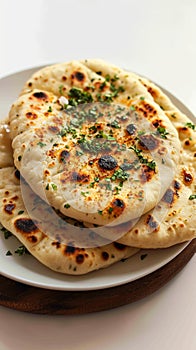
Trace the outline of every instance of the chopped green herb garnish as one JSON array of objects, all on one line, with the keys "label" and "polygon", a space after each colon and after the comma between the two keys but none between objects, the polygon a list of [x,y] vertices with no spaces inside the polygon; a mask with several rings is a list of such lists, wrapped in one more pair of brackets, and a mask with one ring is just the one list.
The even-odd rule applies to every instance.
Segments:
[{"label": "chopped green herb garnish", "polygon": [[111,206],[108,210],[108,213],[112,214],[111,213],[113,212],[113,208]]},{"label": "chopped green herb garnish", "polygon": [[106,82],[109,82],[111,78],[109,74],[108,73],[105,77]]},{"label": "chopped green herb garnish", "polygon": [[195,130],[195,126],[196,127],[193,123],[189,122],[188,122],[184,125],[187,126],[188,128],[192,128],[190,129]]},{"label": "chopped green herb garnish", "polygon": [[5,240],[6,239],[7,239],[12,236],[12,233],[5,228],[3,226],[1,229],[2,233],[3,232]]},{"label": "chopped green herb garnish", "polygon": [[81,191],[81,195],[85,197],[86,197],[89,192],[85,192]]},{"label": "chopped green herb garnish", "polygon": [[55,190],[56,192],[57,188],[57,185],[53,183],[51,185],[54,191]]},{"label": "chopped green herb garnish", "polygon": [[15,252],[17,254],[20,256],[24,255],[25,254],[29,254],[28,250],[27,249],[24,245],[22,245],[16,249]]},{"label": "chopped green herb garnish", "polygon": [[157,134],[160,134],[161,137],[165,139],[167,139],[167,136],[165,136],[169,134],[164,127],[157,127]]},{"label": "chopped green herb garnish", "polygon": [[37,145],[39,145],[42,149],[45,145],[46,147],[46,144],[42,142],[38,142]]},{"label": "chopped green herb garnish", "polygon": [[83,151],[76,150],[76,156],[81,156],[85,153]]},{"label": "chopped green herb garnish", "polygon": [[142,151],[138,149],[134,146],[131,146],[130,149],[132,149],[134,151],[138,158],[141,164],[143,164],[147,165],[150,169],[155,170],[156,164],[154,160],[150,161],[146,158],[143,156]]},{"label": "chopped green herb garnish", "polygon": [[140,99],[141,100],[145,100],[145,97],[141,96]]},{"label": "chopped green herb garnish", "polygon": [[120,189],[117,185],[114,189],[115,191],[115,195],[118,195],[120,193],[121,189],[121,187]]},{"label": "chopped green herb garnish", "polygon": [[66,207],[66,209],[70,208],[70,206],[67,202],[64,206],[65,209]]},{"label": "chopped green herb garnish", "polygon": [[63,136],[61,137],[66,136],[67,132],[67,129],[63,128],[62,128],[60,132],[60,136]]},{"label": "chopped green herb garnish", "polygon": [[62,96],[63,94],[63,90],[64,86],[62,85],[60,85],[59,88],[59,92]]},{"label": "chopped green herb garnish", "polygon": [[112,182],[113,181],[117,180],[121,180],[122,182],[126,181],[129,177],[129,174],[122,169],[121,168],[117,170],[116,170],[111,177]]},{"label": "chopped green herb garnish", "polygon": [[117,74],[116,73],[113,77],[112,79],[111,77],[111,81],[114,82],[118,80],[119,80],[119,78]]},{"label": "chopped green herb garnish", "polygon": [[145,131],[138,131],[138,135],[140,135],[140,136],[145,134]]},{"label": "chopped green herb garnish", "polygon": [[50,106],[49,105],[48,112],[52,112],[52,107]]},{"label": "chopped green herb garnish", "polygon": [[84,91],[81,89],[74,87],[69,90],[69,97],[70,97],[69,101],[69,105],[73,106],[77,106],[79,104],[94,102],[93,101],[92,95],[88,92]]},{"label": "chopped green herb garnish", "polygon": [[24,213],[24,210],[20,210],[18,213],[18,215],[20,215]]},{"label": "chopped green herb garnish", "polygon": [[6,253],[6,256],[11,256],[12,254],[10,250],[9,249]]},{"label": "chopped green herb garnish", "polygon": [[49,190],[49,183],[48,183],[45,188],[47,190]]},{"label": "chopped green herb garnish", "polygon": [[104,82],[100,84],[99,89],[100,91],[104,91],[103,90],[106,85],[106,82],[104,80]]},{"label": "chopped green herb garnish", "polygon": [[147,256],[149,254],[145,253],[147,254],[142,254],[140,257],[141,260],[144,260]]},{"label": "chopped green herb garnish", "polygon": [[120,129],[121,128],[117,120],[113,120],[115,121],[112,121],[110,125],[111,125],[111,127],[118,129]]},{"label": "chopped green herb garnish", "polygon": [[101,215],[103,214],[103,211],[102,210],[98,210],[98,214]]},{"label": "chopped green herb garnish", "polygon": [[191,195],[189,196],[189,200],[191,200],[196,199],[196,194]]},{"label": "chopped green herb garnish", "polygon": [[131,105],[133,106],[130,106],[130,110],[135,111],[135,109],[136,111],[135,106]]}]

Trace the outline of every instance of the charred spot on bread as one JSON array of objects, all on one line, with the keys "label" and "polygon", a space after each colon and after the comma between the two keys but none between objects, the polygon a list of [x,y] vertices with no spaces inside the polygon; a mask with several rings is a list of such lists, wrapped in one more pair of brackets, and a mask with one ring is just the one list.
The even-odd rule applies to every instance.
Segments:
[{"label": "charred spot on bread", "polygon": [[84,183],[88,183],[89,181],[90,176],[89,174],[74,172],[72,172],[70,177],[71,181],[75,182]]},{"label": "charred spot on bread", "polygon": [[141,169],[141,173],[139,177],[140,177],[141,183],[143,184],[151,180],[155,172],[155,171],[146,165],[143,165]]},{"label": "charred spot on bread", "polygon": [[44,101],[48,99],[48,95],[44,92],[40,91],[41,92],[36,92],[32,95],[39,100],[43,100]]},{"label": "charred spot on bread", "polygon": [[52,241],[54,242],[50,243],[58,249],[61,247],[61,243],[58,241]]},{"label": "charred spot on bread", "polygon": [[16,174],[14,174],[17,179],[20,180],[20,173],[16,168],[15,173]]},{"label": "charred spot on bread", "polygon": [[69,151],[65,150],[62,150],[59,156],[59,160],[61,163],[65,163],[70,157],[70,155]]},{"label": "charred spot on bread", "polygon": [[181,188],[181,184],[176,180],[174,180],[174,184],[173,185],[175,190],[179,190]]},{"label": "charred spot on bread", "polygon": [[125,207],[125,204],[123,200],[118,198],[116,198],[115,200],[114,198],[113,205],[114,207],[123,208]]},{"label": "charred spot on bread", "polygon": [[26,116],[28,119],[33,120],[38,118],[36,113],[31,112],[27,112],[26,115]]},{"label": "charred spot on bread", "polygon": [[79,254],[76,256],[76,260],[77,264],[82,264],[83,263],[85,258],[83,254]]},{"label": "charred spot on bread", "polygon": [[135,134],[137,129],[135,125],[133,124],[129,124],[126,126],[126,130],[129,135],[134,135]]},{"label": "charred spot on bread", "polygon": [[109,254],[108,253],[104,251],[103,253],[102,251],[102,257],[104,261],[107,261],[109,258]]},{"label": "charred spot on bread", "polygon": [[82,82],[85,80],[85,76],[84,73],[80,72],[81,71],[78,71],[74,72],[71,76],[72,79],[76,79],[77,81]]},{"label": "charred spot on bread", "polygon": [[113,244],[116,249],[121,251],[126,249],[126,245],[116,242],[113,242]]},{"label": "charred spot on bread", "polygon": [[170,205],[170,207],[172,206],[174,202],[176,197],[178,196],[177,191],[173,191],[173,190],[169,188],[168,190],[167,188],[167,190],[162,198],[162,202],[163,201]]},{"label": "charred spot on bread", "polygon": [[141,135],[139,138],[139,144],[143,150],[149,150],[151,151],[157,149],[158,145],[159,147],[160,141],[152,135]]},{"label": "charred spot on bread", "polygon": [[146,222],[149,227],[153,229],[153,231],[156,230],[156,232],[159,226],[158,222],[155,220],[153,216],[149,214],[147,217]]},{"label": "charred spot on bread", "polygon": [[76,248],[72,245],[71,244],[66,246],[64,251],[66,255],[74,255],[74,254],[76,250]]},{"label": "charred spot on bread", "polygon": [[191,173],[187,171],[185,170],[187,169],[183,169],[182,171],[183,181],[185,185],[191,185],[191,184],[193,181],[193,177]]},{"label": "charred spot on bread", "polygon": [[7,214],[12,215],[13,213],[14,208],[15,210],[15,204],[11,203],[8,203],[10,204],[6,204],[4,207],[4,210]]},{"label": "charred spot on bread", "polygon": [[26,218],[19,218],[21,219],[17,219],[14,224],[17,230],[18,231],[24,233],[28,233],[26,234],[31,233],[39,231],[38,230],[37,226],[35,224],[32,219]]},{"label": "charred spot on bread", "polygon": [[156,90],[151,87],[147,87],[145,83],[144,86],[146,86],[149,93],[151,94],[154,99],[156,99],[158,96],[157,92],[156,91]]},{"label": "charred spot on bread", "polygon": [[104,155],[99,158],[98,163],[99,167],[105,170],[111,170],[115,169],[118,165],[117,161],[116,160],[113,156],[109,155]]},{"label": "charred spot on bread", "polygon": [[48,130],[52,133],[56,134],[60,131],[58,126],[52,125],[50,126],[48,126]]}]

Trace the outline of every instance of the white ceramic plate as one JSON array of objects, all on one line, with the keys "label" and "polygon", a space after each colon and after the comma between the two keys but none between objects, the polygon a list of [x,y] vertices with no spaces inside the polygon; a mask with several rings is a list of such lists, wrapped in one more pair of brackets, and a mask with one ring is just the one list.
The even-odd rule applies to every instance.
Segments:
[{"label": "white ceramic plate", "polygon": [[[73,276],[63,275],[52,271],[41,264],[33,257],[29,255],[19,256],[15,254],[11,256],[6,256],[6,252],[9,250],[13,252],[22,244],[14,237],[5,240],[3,234],[1,234],[0,241],[0,273],[5,276],[23,283],[43,288],[59,290],[74,290],[76,291],[102,289],[124,284],[140,278],[156,270],[170,261],[176,256],[187,246],[188,242],[174,246],[170,248],[157,250],[142,250],[132,257],[123,262],[119,262],[108,268],[93,272],[83,276]],[[26,80],[37,70],[42,67],[38,67],[13,74],[4,78],[0,79],[0,119],[6,118],[11,105],[16,98]],[[165,91],[179,108],[190,116],[191,113],[182,103],[169,93]],[[140,258],[145,255],[145,258]]]}]

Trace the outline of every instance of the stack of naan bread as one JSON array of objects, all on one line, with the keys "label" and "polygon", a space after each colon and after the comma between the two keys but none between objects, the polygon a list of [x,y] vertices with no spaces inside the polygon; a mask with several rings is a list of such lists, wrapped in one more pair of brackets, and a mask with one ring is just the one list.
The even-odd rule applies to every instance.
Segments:
[{"label": "stack of naan bread", "polygon": [[37,72],[27,81],[18,98],[12,106],[7,120],[3,121],[0,128],[0,221],[5,228],[15,235],[35,258],[53,270],[63,273],[77,275],[105,267],[134,254],[141,248],[164,248],[196,238],[196,129],[194,123],[173,104],[163,91],[148,80],[100,60],[85,60],[59,64],[44,68]]}]

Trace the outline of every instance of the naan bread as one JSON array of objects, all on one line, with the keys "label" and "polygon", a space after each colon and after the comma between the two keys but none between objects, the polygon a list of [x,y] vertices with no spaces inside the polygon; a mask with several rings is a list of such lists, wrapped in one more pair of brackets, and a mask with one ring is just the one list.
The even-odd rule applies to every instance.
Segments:
[{"label": "naan bread", "polygon": [[196,237],[196,154],[196,127],[192,120],[179,110],[165,94],[153,83],[143,78],[137,77],[144,85],[152,95],[156,102],[162,107],[174,126],[178,132],[181,143],[180,158],[180,165],[178,165],[178,171],[172,185],[167,191],[162,200],[154,209],[141,218],[133,228],[123,237],[118,242],[138,247],[153,248],[168,247],[172,245],[192,239]]},{"label": "naan bread", "polygon": [[[20,186],[19,173],[14,167],[0,169],[0,221],[4,227],[14,234],[33,256],[46,266],[55,271],[67,274],[76,275],[86,274],[91,271],[106,267],[116,262],[129,257],[138,252],[137,248],[126,247],[126,246],[116,242],[101,247],[89,248],[78,248],[74,246],[73,242],[60,243],[59,239],[52,239],[39,229],[29,215],[23,202]],[[37,196],[34,194],[34,200],[37,201]]]},{"label": "naan bread", "polygon": [[154,207],[161,198],[173,180],[179,157],[180,146],[176,131],[160,107],[154,102],[152,97],[137,79],[132,79],[125,71],[100,61],[97,70],[88,67],[86,62],[74,61],[45,68],[35,74],[26,84],[19,98],[12,107],[9,115],[15,165],[36,193],[64,214],[76,219],[100,225],[118,225],[140,216]]},{"label": "naan bread", "polygon": [[[7,120],[1,121],[0,136],[0,162],[1,166],[0,173],[0,221],[2,225],[17,237],[22,244],[27,248],[30,253],[42,263],[51,269],[58,272],[74,275],[86,274],[91,271],[106,267],[122,259],[130,257],[138,252],[138,249],[125,246],[116,242],[99,247],[91,248],[79,248],[75,247],[73,242],[68,241],[67,244],[61,243],[58,234],[58,230],[56,230],[56,240],[48,236],[39,229],[29,215],[27,210],[23,202],[20,184],[20,173],[12,166],[13,162],[13,158],[8,129]],[[41,210],[43,205],[38,197],[31,191],[31,200],[40,203],[39,210]],[[93,240],[98,238],[94,235],[90,236],[89,230],[89,241],[93,247]],[[70,224],[79,226],[82,224],[75,220],[69,220]],[[29,186],[24,183],[23,191],[30,192]]]},{"label": "naan bread", "polygon": [[[173,181],[165,193],[161,201],[155,207],[155,208],[144,215],[135,224],[133,221],[133,228],[130,230],[118,241],[122,243],[143,248],[163,248],[192,239],[196,237],[196,199],[192,199],[196,193],[196,185],[195,181],[196,173],[196,128],[192,121],[176,107],[168,97],[164,94],[162,90],[153,83],[144,78],[133,73],[127,72],[127,74],[131,79],[143,84],[146,89],[151,95],[154,100],[165,113],[177,130],[181,144],[179,164],[176,164],[177,173]],[[104,63],[98,60],[89,60],[83,62],[87,67],[95,71],[100,68],[104,75],[109,73],[109,68],[104,65]]]}]

